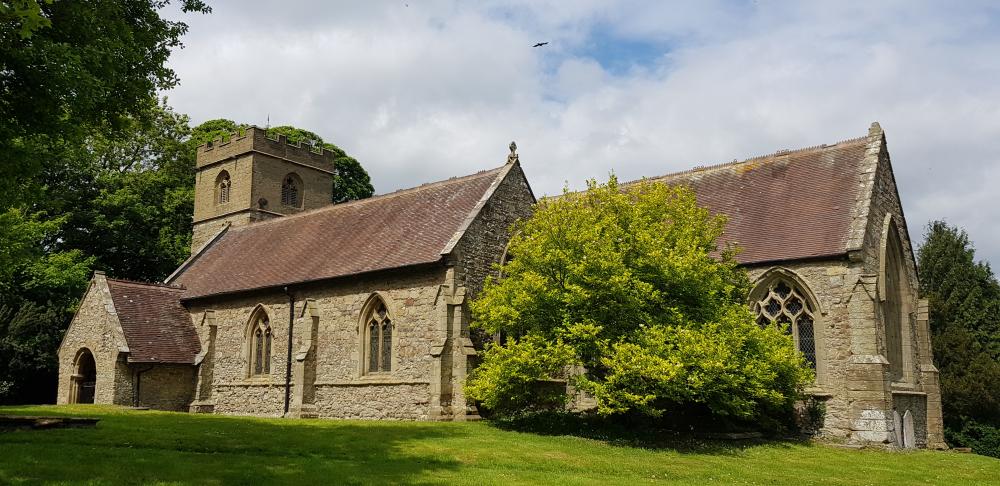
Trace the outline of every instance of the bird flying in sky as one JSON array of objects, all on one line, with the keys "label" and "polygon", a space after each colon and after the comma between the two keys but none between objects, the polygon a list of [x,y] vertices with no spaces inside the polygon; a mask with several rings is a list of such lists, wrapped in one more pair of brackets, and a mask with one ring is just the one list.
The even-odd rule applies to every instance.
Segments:
[{"label": "bird flying in sky", "polygon": [[539,47],[547,45],[550,42],[539,42],[532,46],[533,47]]}]

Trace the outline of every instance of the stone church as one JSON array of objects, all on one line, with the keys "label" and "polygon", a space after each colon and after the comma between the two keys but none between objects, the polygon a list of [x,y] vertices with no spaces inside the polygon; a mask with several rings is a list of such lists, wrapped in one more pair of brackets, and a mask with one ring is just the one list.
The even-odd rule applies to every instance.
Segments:
[{"label": "stone church", "polygon": [[[530,215],[535,198],[514,151],[501,167],[353,202],[330,204],[335,170],[331,153],[270,138],[263,129],[254,128],[198,148],[192,256],[160,285],[119,280],[96,272],[60,347],[59,403],[105,403],[204,413],[380,419],[461,420],[477,417],[476,407],[464,397],[462,384],[475,363],[477,348],[470,337],[468,305],[504,253],[512,222]],[[943,446],[939,377],[932,360],[926,300],[920,299],[913,251],[882,130],[874,123],[866,137],[775,154],[649,179],[692,187],[701,205],[730,218],[721,244],[735,243],[744,249],[738,257],[756,283],[748,301],[761,325],[784,325],[817,374],[808,394],[825,403],[824,434],[853,443],[882,443],[905,447]]]}]

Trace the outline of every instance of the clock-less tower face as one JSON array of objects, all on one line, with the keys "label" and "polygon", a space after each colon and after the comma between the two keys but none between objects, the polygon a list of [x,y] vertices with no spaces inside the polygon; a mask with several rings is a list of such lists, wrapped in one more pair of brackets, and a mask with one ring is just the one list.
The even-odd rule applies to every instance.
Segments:
[{"label": "clock-less tower face", "polygon": [[194,212],[194,232],[192,240],[192,252],[197,251],[226,225],[239,226],[317,208],[331,204],[334,172],[334,154],[307,146],[287,144],[284,136],[269,138],[263,129],[250,127],[242,134],[235,134],[228,140],[218,140],[198,148]]}]

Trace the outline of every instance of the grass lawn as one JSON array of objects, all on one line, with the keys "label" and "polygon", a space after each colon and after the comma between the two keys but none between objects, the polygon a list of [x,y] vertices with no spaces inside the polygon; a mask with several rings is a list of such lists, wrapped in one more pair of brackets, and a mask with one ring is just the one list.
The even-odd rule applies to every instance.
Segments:
[{"label": "grass lawn", "polygon": [[98,416],[101,420],[95,429],[18,430],[0,433],[0,484],[61,483],[120,484],[285,484],[395,483],[468,484],[623,484],[646,483],[702,484],[1000,484],[1000,460],[969,454],[923,451],[900,453],[781,442],[738,446],[718,443],[691,443],[653,448],[630,447],[571,436],[545,436],[501,430],[487,423],[380,422],[243,418],[127,410],[111,407],[79,405],[0,408],[0,414]]}]

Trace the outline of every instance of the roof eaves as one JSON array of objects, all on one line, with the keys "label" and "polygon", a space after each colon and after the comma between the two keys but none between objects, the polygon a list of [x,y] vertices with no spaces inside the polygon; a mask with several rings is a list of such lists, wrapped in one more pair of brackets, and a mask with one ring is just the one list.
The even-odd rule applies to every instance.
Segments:
[{"label": "roof eaves", "polygon": [[201,299],[223,297],[247,293],[257,292],[270,289],[277,289],[288,286],[293,286],[304,285],[346,278],[351,278],[404,268],[419,267],[431,265],[441,262],[443,258],[439,258],[434,260],[418,262],[397,266],[364,271],[348,274],[329,276],[319,278],[265,285],[257,287],[236,289],[227,291],[209,293],[186,296],[182,296],[179,300],[183,303]]},{"label": "roof eaves", "polygon": [[754,261],[740,262],[737,264],[742,267],[755,267],[767,265],[776,265],[784,263],[791,263],[807,261],[812,261],[849,258],[849,253],[845,251],[844,252],[826,253],[793,258],[771,259]]}]

